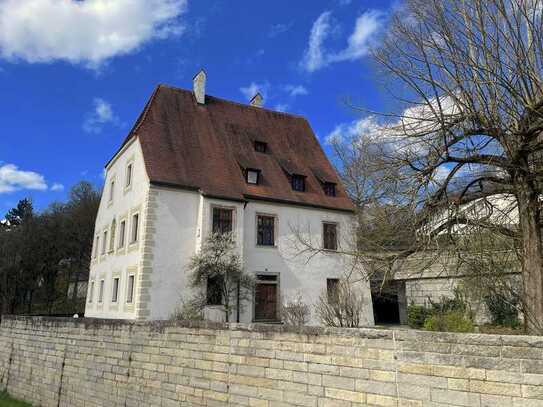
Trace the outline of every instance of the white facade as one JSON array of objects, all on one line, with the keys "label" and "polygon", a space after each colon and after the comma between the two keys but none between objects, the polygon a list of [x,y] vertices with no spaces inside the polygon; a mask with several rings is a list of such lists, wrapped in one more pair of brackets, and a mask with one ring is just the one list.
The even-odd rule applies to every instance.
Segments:
[{"label": "white facade", "polygon": [[[221,207],[233,209],[233,232],[241,252],[245,270],[256,275],[276,275],[278,287],[278,304],[285,298],[301,294],[305,303],[312,306],[327,286],[327,279],[340,278],[353,271],[349,257],[332,251],[317,253],[304,251],[299,238],[300,234],[315,247],[322,247],[323,233],[323,221],[336,224],[338,235],[338,250],[351,248],[353,217],[350,213],[337,211],[259,201],[239,202],[205,197],[200,192],[159,186],[149,183],[139,141],[135,137],[107,167],[105,188],[96,221],[95,238],[93,253],[85,315],[89,317],[139,319],[167,319],[183,299],[189,299],[192,293],[188,283],[188,262],[199,249],[203,239],[211,233],[213,207]],[[260,213],[274,218],[275,246],[257,246],[257,217]],[[358,283],[366,298],[367,308],[365,325],[374,325],[369,284],[366,280]],[[243,304],[239,322],[254,322],[254,303]],[[138,240],[130,243],[133,226],[132,218],[138,214]],[[223,314],[211,305],[205,314],[211,319],[221,319]],[[115,218],[115,241],[112,248],[108,240],[104,254],[102,253],[104,234],[110,240]],[[125,244],[120,248],[120,224],[126,222]],[[130,187],[125,188],[128,165],[132,165],[132,178]],[[129,291],[129,276],[133,276],[133,295]],[[312,311],[310,324],[319,324]],[[110,193],[112,180],[114,184],[113,200]],[[100,302],[100,287],[103,281],[104,288]],[[231,321],[237,321],[237,315],[232,315]],[[119,290],[115,296],[115,285]]]}]

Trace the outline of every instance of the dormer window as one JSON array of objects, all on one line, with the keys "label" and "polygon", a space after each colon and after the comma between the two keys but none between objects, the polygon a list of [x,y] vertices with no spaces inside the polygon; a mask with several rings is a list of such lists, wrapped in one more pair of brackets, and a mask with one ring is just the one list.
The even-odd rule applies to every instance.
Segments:
[{"label": "dormer window", "polygon": [[255,151],[262,153],[266,153],[267,151],[267,143],[260,141],[255,141],[254,143],[254,147]]},{"label": "dormer window", "polygon": [[297,174],[292,174],[291,177],[291,185],[293,190],[295,191],[304,192],[305,190],[305,176]]},{"label": "dormer window", "polygon": [[260,171],[255,169],[247,169],[246,174],[246,182],[249,184],[255,184],[253,185],[259,184],[260,175]]},{"label": "dormer window", "polygon": [[325,194],[325,195],[335,197],[336,195],[336,184],[331,182],[325,182],[323,183],[323,187]]}]

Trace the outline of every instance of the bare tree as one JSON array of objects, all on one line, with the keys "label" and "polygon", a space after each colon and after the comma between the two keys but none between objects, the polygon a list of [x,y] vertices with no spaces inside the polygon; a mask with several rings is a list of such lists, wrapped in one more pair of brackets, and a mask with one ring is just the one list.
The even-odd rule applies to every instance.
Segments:
[{"label": "bare tree", "polygon": [[[374,52],[375,58],[388,76],[388,82],[397,100],[404,108],[402,113],[386,115],[380,124],[379,137],[389,143],[387,164],[416,182],[411,206],[417,208],[417,224],[421,226],[446,211],[447,219],[405,250],[404,255],[419,250],[436,235],[463,225],[474,225],[513,239],[519,247],[523,282],[524,313],[530,332],[541,332],[543,328],[543,247],[541,239],[541,150],[543,146],[543,85],[542,76],[543,52],[542,0],[407,0],[393,17],[382,46]],[[492,221],[487,217],[468,217],[454,209],[476,200],[485,200],[497,194],[514,196],[518,213],[518,225],[513,225]]]}]

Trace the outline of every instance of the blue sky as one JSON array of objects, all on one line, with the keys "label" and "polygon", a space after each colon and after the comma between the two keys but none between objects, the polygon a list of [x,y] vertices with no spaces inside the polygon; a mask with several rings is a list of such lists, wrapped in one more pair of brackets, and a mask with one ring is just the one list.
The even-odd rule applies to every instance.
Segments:
[{"label": "blue sky", "polygon": [[323,144],[329,134],[338,129],[348,131],[361,115],[347,106],[346,100],[372,110],[382,110],[388,103],[368,50],[384,31],[392,5],[385,1],[327,0],[298,1],[154,0],[0,0],[0,83],[2,122],[0,153],[0,216],[24,197],[31,197],[37,208],[42,209],[55,200],[64,200],[71,185],[83,179],[102,185],[103,167],[126,135],[156,85],[161,82],[189,89],[194,74],[203,66],[208,74],[207,94],[245,103],[257,89],[265,96],[265,107],[305,115]]}]

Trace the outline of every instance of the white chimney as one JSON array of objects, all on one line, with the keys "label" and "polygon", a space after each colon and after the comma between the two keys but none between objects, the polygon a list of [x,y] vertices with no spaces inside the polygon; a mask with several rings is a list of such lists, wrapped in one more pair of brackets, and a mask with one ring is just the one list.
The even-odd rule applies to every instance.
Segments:
[{"label": "white chimney", "polygon": [[205,93],[206,77],[206,72],[202,69],[193,77],[193,92],[195,97],[198,104],[205,104]]},{"label": "white chimney", "polygon": [[263,103],[263,98],[261,94],[259,93],[258,93],[250,100],[249,104],[252,106],[257,107],[262,107]]}]

